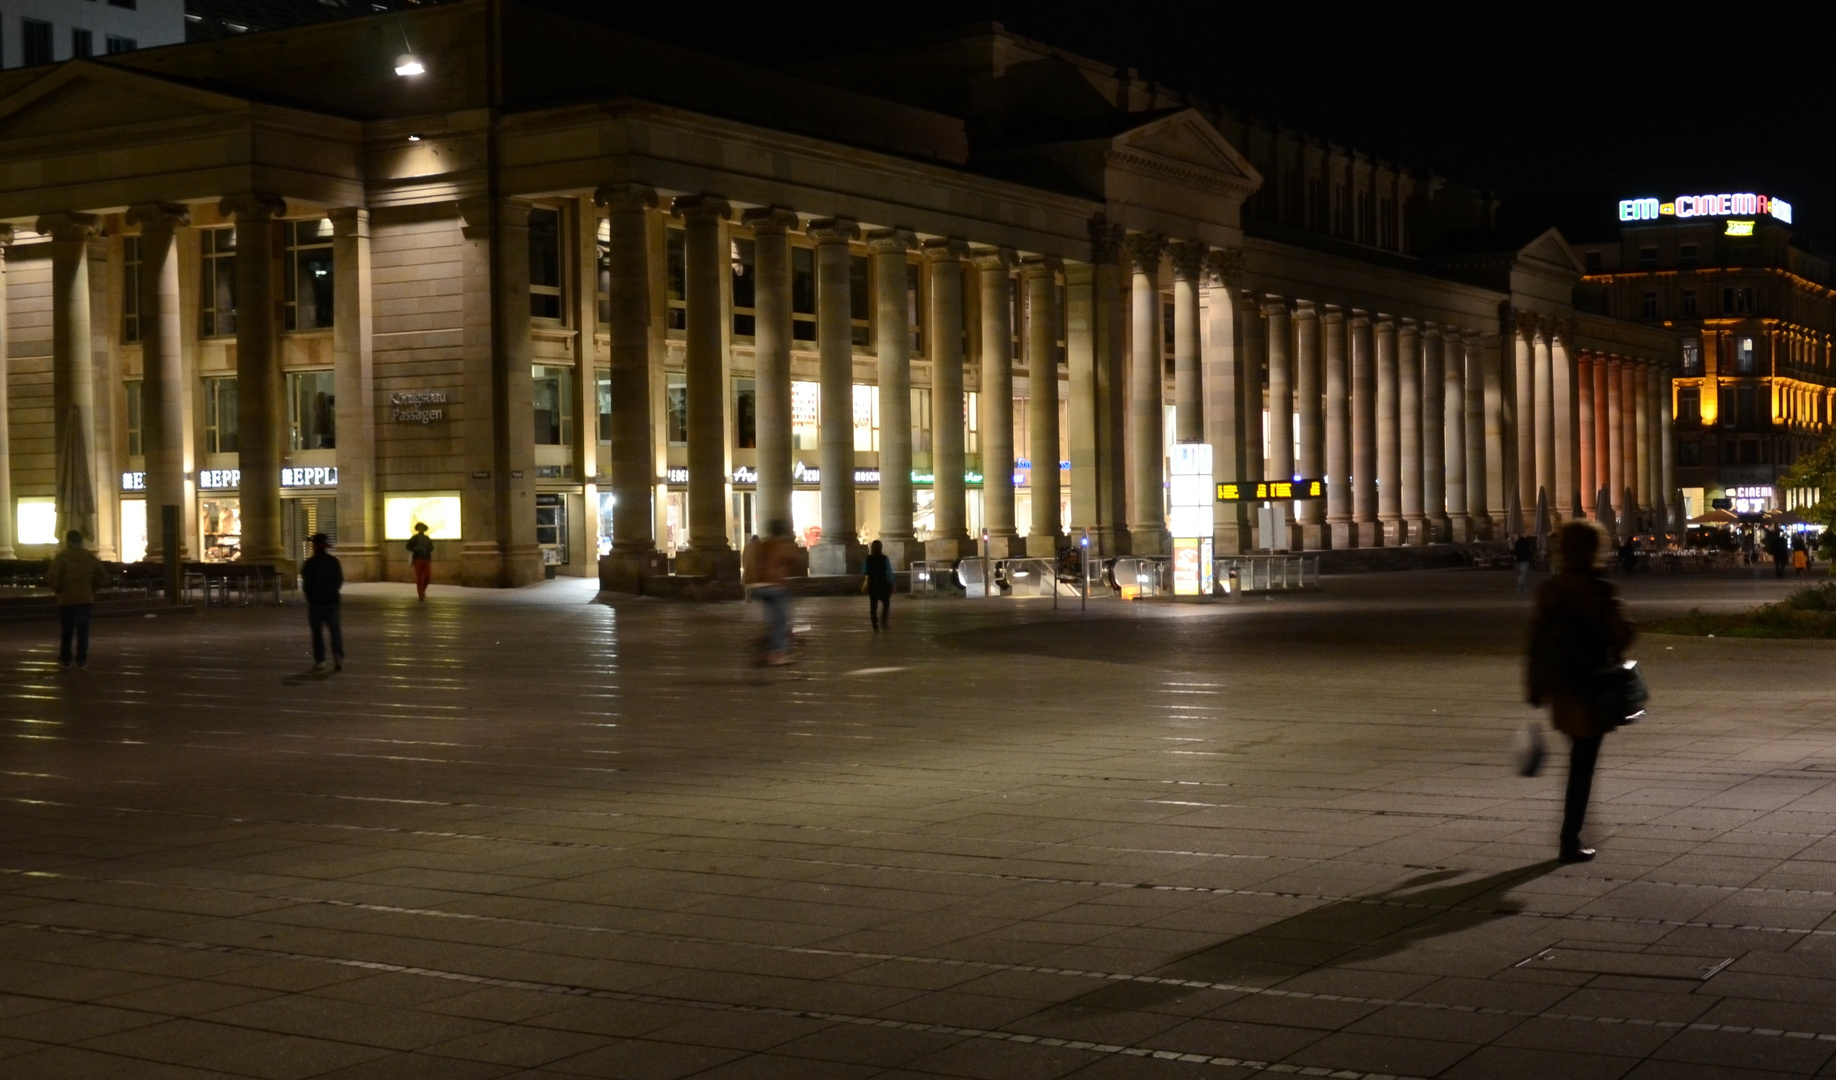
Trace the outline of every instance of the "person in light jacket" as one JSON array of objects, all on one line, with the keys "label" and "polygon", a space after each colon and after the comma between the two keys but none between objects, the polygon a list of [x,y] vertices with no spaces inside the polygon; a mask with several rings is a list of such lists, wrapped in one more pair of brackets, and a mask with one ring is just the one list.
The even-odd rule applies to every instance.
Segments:
[{"label": "person in light jacket", "polygon": [[1528,650],[1527,679],[1528,700],[1533,706],[1550,705],[1552,725],[1570,739],[1571,749],[1558,856],[1564,862],[1581,862],[1594,858],[1595,850],[1582,844],[1581,836],[1602,739],[1618,722],[1602,714],[1593,692],[1600,672],[1621,659],[1636,630],[1626,617],[1615,587],[1600,573],[1606,531],[1594,521],[1575,521],[1563,525],[1558,537],[1561,568],[1539,588]]},{"label": "person in light jacket", "polygon": [[55,555],[47,571],[46,583],[55,592],[60,625],[59,664],[64,667],[71,666],[73,637],[75,642],[75,664],[86,668],[90,623],[96,592],[107,584],[106,571],[97,555],[84,546],[82,532],[71,529],[66,535],[66,547]]}]

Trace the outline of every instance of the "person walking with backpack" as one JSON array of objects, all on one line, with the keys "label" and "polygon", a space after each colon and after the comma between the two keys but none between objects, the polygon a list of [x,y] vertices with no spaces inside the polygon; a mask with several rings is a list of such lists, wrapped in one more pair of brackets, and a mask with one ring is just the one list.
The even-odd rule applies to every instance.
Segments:
[{"label": "person walking with backpack", "polygon": [[431,560],[433,556],[434,544],[429,534],[429,526],[423,522],[417,522],[414,526],[414,534],[406,543],[406,548],[411,557],[411,562],[418,599],[424,601],[431,578]]},{"label": "person walking with backpack", "polygon": [[307,602],[314,662],[312,671],[323,671],[325,660],[324,631],[329,631],[334,670],[342,671],[344,652],[341,624],[341,589],[343,581],[341,562],[329,553],[330,539],[325,533],[316,533],[310,539],[314,554],[302,564],[300,574],[303,593]]},{"label": "person walking with backpack", "polygon": [[55,593],[60,625],[59,665],[66,668],[71,665],[73,637],[75,642],[75,663],[79,668],[86,667],[91,617],[96,591],[107,585],[106,571],[97,555],[84,546],[82,532],[70,529],[66,535],[66,546],[53,557],[46,575],[46,583]]},{"label": "person walking with backpack", "polygon": [[1625,615],[1615,587],[1599,572],[1605,532],[1598,524],[1584,520],[1564,523],[1559,534],[1560,572],[1551,576],[1539,589],[1528,648],[1527,697],[1532,706],[1550,705],[1552,725],[1570,739],[1571,749],[1558,856],[1565,864],[1592,860],[1596,849],[1582,845],[1581,834],[1591,793],[1592,780],[1604,736],[1628,718],[1614,715],[1614,697],[1605,681],[1636,633]]},{"label": "person walking with backpack", "polygon": [[882,541],[876,540],[871,543],[870,552],[864,560],[862,590],[868,594],[870,599],[870,614],[873,630],[890,629],[890,602],[896,580],[890,558],[883,553]]}]

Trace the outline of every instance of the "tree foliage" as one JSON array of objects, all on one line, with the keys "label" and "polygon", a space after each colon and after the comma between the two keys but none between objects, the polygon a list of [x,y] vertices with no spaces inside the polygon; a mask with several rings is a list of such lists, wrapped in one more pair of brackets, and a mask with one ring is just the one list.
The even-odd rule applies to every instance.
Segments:
[{"label": "tree foliage", "polygon": [[1816,505],[1800,508],[1797,512],[1805,519],[1828,528],[1836,528],[1836,434],[1824,440],[1815,450],[1799,459],[1787,475],[1781,479],[1782,486],[1792,488],[1814,488],[1819,490],[1820,498]]}]

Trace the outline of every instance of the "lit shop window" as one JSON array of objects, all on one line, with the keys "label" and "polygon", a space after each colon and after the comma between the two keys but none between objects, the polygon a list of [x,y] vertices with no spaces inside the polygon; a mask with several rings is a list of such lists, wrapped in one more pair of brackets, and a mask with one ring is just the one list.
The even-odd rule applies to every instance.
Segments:
[{"label": "lit shop window", "polygon": [[573,368],[537,365],[532,368],[533,431],[535,445],[572,445],[571,393],[570,386],[573,375]]},{"label": "lit shop window", "polygon": [[435,492],[387,496],[385,500],[385,540],[406,540],[414,535],[416,523],[426,523],[430,538],[438,540],[461,540],[461,498],[456,494]]},{"label": "lit shop window", "polygon": [[236,291],[235,270],[236,230],[231,228],[201,230],[201,335],[205,337],[234,335],[236,331]]},{"label": "lit shop window", "polygon": [[818,448],[820,432],[820,383],[799,381],[792,383],[792,445],[794,451],[813,451]]},{"label": "lit shop window", "polygon": [[965,454],[979,454],[979,391],[966,391],[965,396],[965,413],[964,417],[965,431]]},{"label": "lit shop window", "polygon": [[1736,373],[1740,375],[1755,375],[1756,366],[1754,346],[1754,339],[1750,337],[1740,337],[1735,340],[1735,361]]},{"label": "lit shop window", "polygon": [[286,222],[285,279],[285,330],[309,330],[327,328],[333,325],[333,281],[332,224],[328,217],[316,220]]},{"label": "lit shop window", "polygon": [[1688,339],[1682,343],[1682,365],[1684,374],[1700,374],[1702,369],[1702,351],[1700,339]]},{"label": "lit shop window", "polygon": [[528,235],[531,316],[538,319],[564,321],[565,302],[561,236],[561,214],[557,209],[537,207],[530,211]]},{"label": "lit shop window", "polygon": [[238,449],[238,405],[237,380],[233,377],[216,377],[203,379],[204,392],[206,451],[210,453],[235,453]]},{"label": "lit shop window", "polygon": [[126,401],[126,419],[127,451],[130,457],[143,455],[143,382],[139,380],[130,380],[125,383]]},{"label": "lit shop window", "polygon": [[128,343],[140,341],[139,306],[140,276],[142,258],[140,239],[137,235],[123,238],[123,341]]},{"label": "lit shop window", "polygon": [[853,398],[854,449],[858,452],[871,452],[879,450],[880,425],[879,420],[879,405],[877,387],[869,384],[853,384]]},{"label": "lit shop window", "polygon": [[331,370],[288,373],[286,387],[289,417],[289,447],[293,450],[335,450],[335,378]]},{"label": "lit shop window", "polygon": [[18,544],[57,544],[55,499],[51,497],[23,497],[17,500],[15,537]]},{"label": "lit shop window", "polygon": [[612,403],[610,368],[600,368],[595,370],[595,389],[597,420],[597,442],[602,445],[609,445],[611,441]]}]

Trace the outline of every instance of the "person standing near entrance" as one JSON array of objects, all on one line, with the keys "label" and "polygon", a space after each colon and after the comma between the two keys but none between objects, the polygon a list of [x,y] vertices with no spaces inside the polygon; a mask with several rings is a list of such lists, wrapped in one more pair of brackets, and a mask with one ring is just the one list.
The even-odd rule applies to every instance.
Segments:
[{"label": "person standing near entrance", "polygon": [[316,533],[310,539],[314,554],[303,563],[300,572],[303,593],[307,602],[314,661],[312,671],[324,670],[325,652],[324,631],[329,630],[334,669],[341,671],[344,653],[341,625],[341,589],[343,581],[341,562],[329,553],[330,539],[325,533]]},{"label": "person standing near entrance", "polygon": [[423,522],[417,522],[414,527],[414,534],[406,543],[406,548],[411,557],[411,561],[418,599],[424,601],[431,576],[431,561],[434,549],[434,544],[429,534],[429,527]]},{"label": "person standing near entrance", "polygon": [[1513,545],[1512,556],[1517,572],[1517,590],[1520,594],[1526,592],[1529,578],[1536,554],[1536,541],[1527,534],[1517,538]]},{"label": "person standing near entrance", "polygon": [[55,592],[60,624],[59,666],[69,667],[72,662],[72,645],[75,638],[75,663],[79,668],[86,667],[90,623],[96,591],[108,584],[106,573],[98,557],[84,546],[82,532],[71,529],[66,535],[66,545],[52,560],[46,575],[47,585]]},{"label": "person standing near entrance", "polygon": [[1580,840],[1603,736],[1622,722],[1606,714],[1595,690],[1601,673],[1620,661],[1636,630],[1625,616],[1614,586],[1600,573],[1604,531],[1598,524],[1584,520],[1564,523],[1559,534],[1560,572],[1545,581],[1538,593],[1528,652],[1527,677],[1528,700],[1533,706],[1550,705],[1552,724],[1570,739],[1571,751],[1558,856],[1565,864],[1593,859],[1595,851]]},{"label": "person standing near entrance", "polygon": [[870,617],[874,631],[890,628],[890,602],[895,582],[894,572],[889,557],[884,554],[882,541],[874,540],[863,564],[863,590],[870,596]]}]

